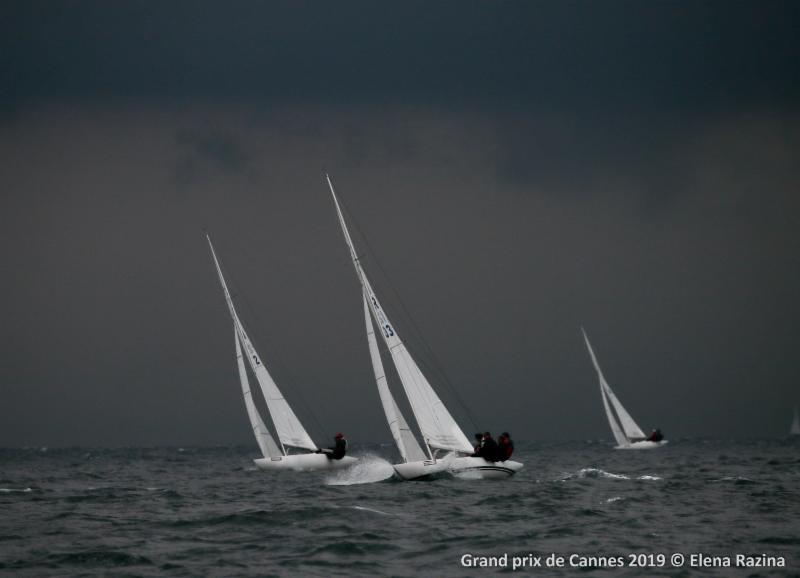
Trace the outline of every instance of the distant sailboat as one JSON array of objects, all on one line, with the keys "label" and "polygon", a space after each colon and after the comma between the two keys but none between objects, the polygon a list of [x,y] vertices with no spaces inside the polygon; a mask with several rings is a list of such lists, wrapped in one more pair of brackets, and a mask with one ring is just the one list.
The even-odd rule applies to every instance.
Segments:
[{"label": "distant sailboat", "polygon": [[790,429],[790,435],[800,435],[800,417],[797,407],[794,407],[794,413],[793,420]]},{"label": "distant sailboat", "polygon": [[[342,231],[358,278],[361,283],[368,343],[377,387],[388,423],[404,463],[393,465],[398,476],[404,479],[412,479],[446,471],[454,475],[481,478],[509,477],[524,466],[520,463],[512,460],[489,462],[480,457],[469,457],[473,452],[473,448],[406,348],[381,306],[361,265],[350,236],[330,178],[326,175]],[[425,451],[413,434],[390,392],[375,336],[373,320],[380,329],[380,334],[390,354],[424,441]]]},{"label": "distant sailboat", "polygon": [[[306,453],[314,452],[318,449],[285,399],[255,350],[236,312],[219,263],[209,236],[207,235],[208,242],[233,323],[238,371],[246,407],[256,440],[264,457],[253,461],[261,469],[288,470],[315,470],[340,468],[357,461],[352,456],[346,456],[339,460],[332,460],[320,453]],[[278,447],[255,406],[244,361],[243,349],[247,354],[248,363],[259,384],[280,443]],[[305,453],[289,454],[289,447],[308,451]]]},{"label": "distant sailboat", "polygon": [[656,441],[649,441],[644,433],[625,409],[614,393],[604,377],[592,348],[585,330],[581,328],[582,333],[593,364],[598,376],[602,398],[605,410],[612,432],[617,443],[616,449],[651,449],[659,447],[667,443],[667,440]]}]

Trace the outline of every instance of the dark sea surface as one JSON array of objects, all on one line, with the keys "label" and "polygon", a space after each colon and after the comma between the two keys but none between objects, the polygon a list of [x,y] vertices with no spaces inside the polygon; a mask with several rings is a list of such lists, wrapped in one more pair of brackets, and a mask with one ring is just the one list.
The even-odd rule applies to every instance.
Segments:
[{"label": "dark sea surface", "polygon": [[[518,444],[515,457],[527,465],[519,475],[504,481],[442,479],[412,482],[382,480],[391,473],[392,447],[353,450],[368,457],[351,470],[333,473],[271,473],[254,469],[255,447],[217,448],[36,449],[0,450],[0,575],[16,576],[472,576],[491,574],[621,576],[800,576],[800,440],[673,440],[667,447],[650,451],[614,451],[608,443]],[[784,556],[787,568],[690,568],[691,553],[719,556],[751,555]],[[626,567],[580,569],[569,566],[569,555],[623,557]],[[525,568],[512,572],[512,558],[528,556],[565,556],[567,568]],[[507,567],[475,569],[461,565],[464,554],[496,556],[508,553]],[[629,554],[666,554],[664,567],[630,568]],[[683,567],[673,568],[669,557],[676,552],[687,556]]]}]

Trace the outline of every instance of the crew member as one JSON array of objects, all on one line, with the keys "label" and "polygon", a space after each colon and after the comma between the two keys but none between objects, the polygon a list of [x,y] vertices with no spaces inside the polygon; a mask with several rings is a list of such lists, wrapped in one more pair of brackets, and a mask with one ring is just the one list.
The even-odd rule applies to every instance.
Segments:
[{"label": "crew member", "polygon": [[475,441],[474,450],[470,457],[480,457],[480,452],[482,444],[483,434],[481,433],[475,433]]},{"label": "crew member", "polygon": [[504,461],[510,459],[513,453],[514,449],[514,445],[512,441],[508,432],[503,432],[498,439],[498,450],[499,460]]},{"label": "crew member", "polygon": [[481,447],[479,452],[479,456],[484,458],[487,462],[493,462],[498,461],[498,445],[492,437],[490,432],[487,431],[483,434]]},{"label": "crew member", "polygon": [[324,453],[328,459],[335,460],[340,460],[345,456],[347,448],[347,441],[342,433],[337,433],[335,436],[335,446],[317,450],[316,453]]}]

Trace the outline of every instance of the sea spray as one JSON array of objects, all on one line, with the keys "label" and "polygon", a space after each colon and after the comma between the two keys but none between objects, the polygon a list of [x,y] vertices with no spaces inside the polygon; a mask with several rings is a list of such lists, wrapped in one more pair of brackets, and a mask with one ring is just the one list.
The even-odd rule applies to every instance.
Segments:
[{"label": "sea spray", "polygon": [[343,469],[335,471],[325,478],[326,485],[348,485],[374,483],[382,481],[390,478],[394,475],[394,470],[390,462],[380,457],[373,454],[368,454],[359,457],[358,461],[353,465]]}]

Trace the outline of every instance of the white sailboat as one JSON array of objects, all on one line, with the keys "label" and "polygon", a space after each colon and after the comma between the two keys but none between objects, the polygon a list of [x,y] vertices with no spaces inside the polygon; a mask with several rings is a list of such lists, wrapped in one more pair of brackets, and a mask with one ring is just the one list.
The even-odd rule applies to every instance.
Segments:
[{"label": "white sailboat", "polygon": [[[432,387],[412,357],[381,306],[361,265],[350,236],[330,178],[326,175],[342,231],[358,278],[361,283],[369,349],[377,386],[388,423],[403,462],[393,466],[398,476],[404,479],[411,479],[446,471],[454,475],[485,478],[509,477],[524,466],[520,463],[512,460],[500,462],[489,462],[480,457],[469,457],[473,452],[473,447]],[[373,325],[373,320],[379,329],[383,341],[388,349],[424,441],[424,450],[413,434],[390,392],[380,355]]]},{"label": "white sailboat", "polygon": [[790,435],[796,436],[800,436],[800,414],[798,414],[798,410],[796,406],[794,409],[794,414],[792,423],[790,427]]},{"label": "white sailboat", "polygon": [[605,379],[596,358],[585,330],[581,328],[582,333],[593,364],[598,376],[603,403],[612,433],[617,443],[616,449],[651,449],[663,446],[668,443],[666,439],[656,442],[647,440],[645,434],[622,405]]},{"label": "white sailboat", "polygon": [[[238,371],[246,407],[256,440],[264,457],[253,460],[259,468],[273,470],[316,470],[342,468],[356,461],[352,456],[344,456],[341,460],[330,459],[322,453],[311,453],[318,449],[278,388],[253,346],[237,314],[209,235],[206,236],[233,323]],[[243,351],[246,352],[248,364],[260,387],[281,446],[279,447],[268,430],[255,405],[250,387]],[[290,453],[290,449],[306,451],[302,453]]]}]

